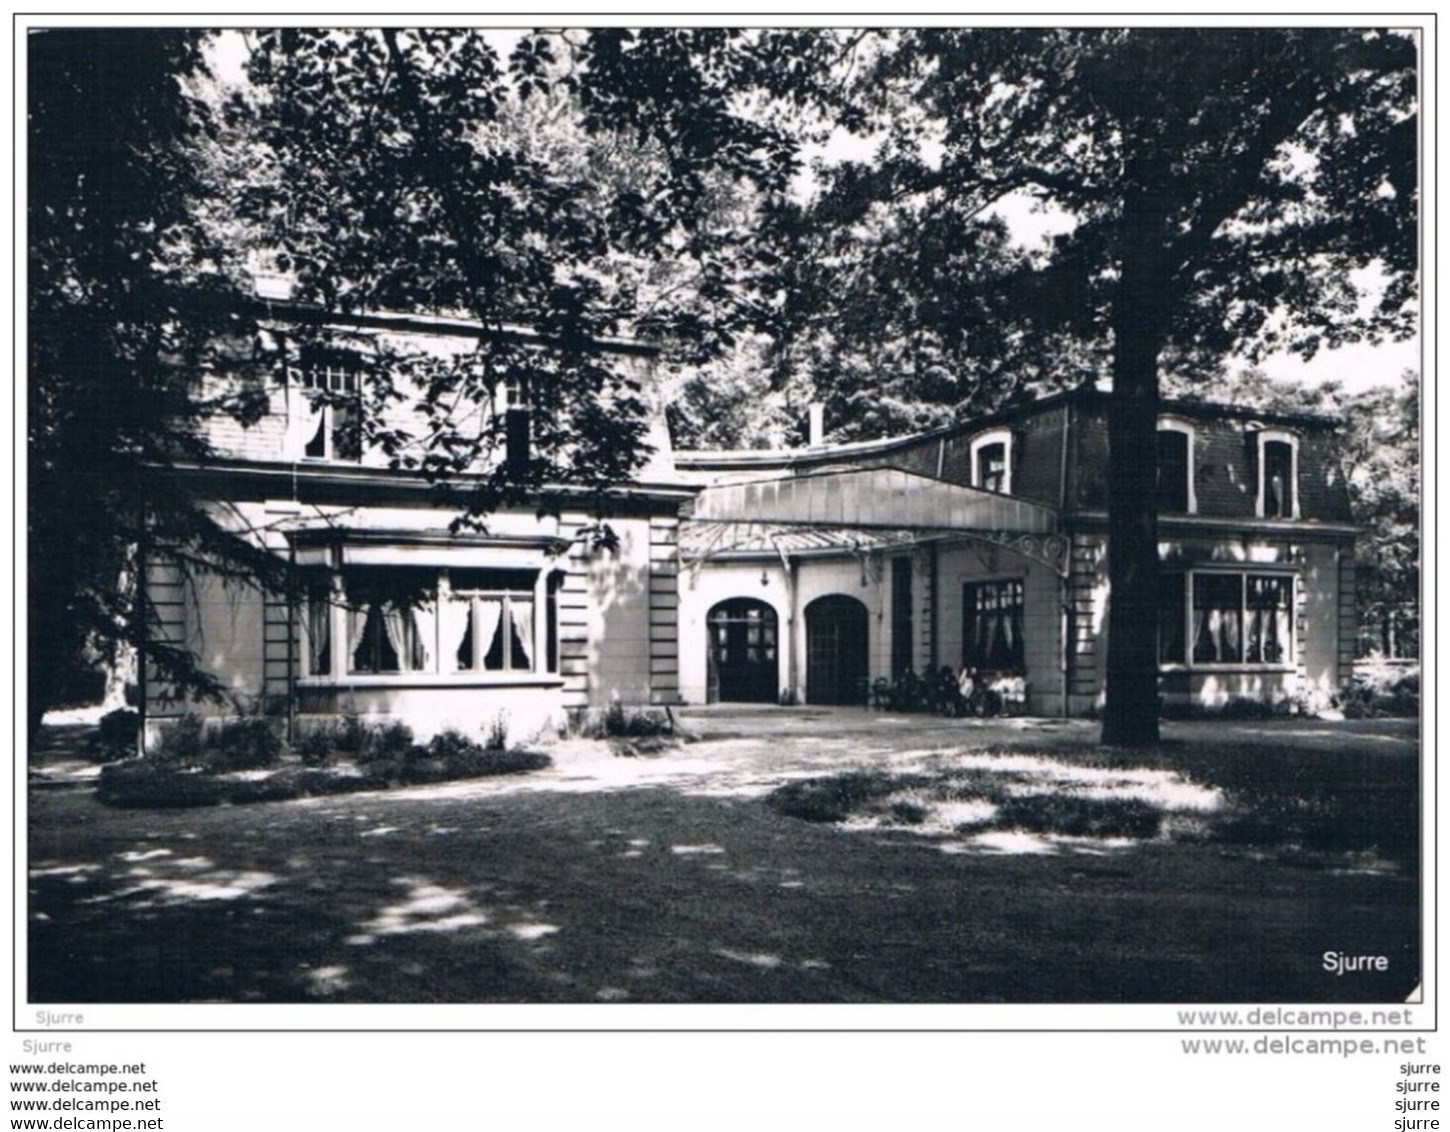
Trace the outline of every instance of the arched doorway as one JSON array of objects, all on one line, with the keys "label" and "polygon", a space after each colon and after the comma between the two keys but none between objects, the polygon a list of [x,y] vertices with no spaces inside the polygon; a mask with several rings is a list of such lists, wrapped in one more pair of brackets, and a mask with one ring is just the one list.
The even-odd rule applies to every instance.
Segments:
[{"label": "arched doorway", "polygon": [[776,703],[779,695],[778,664],[778,622],[774,609],[765,602],[749,598],[737,598],[720,602],[711,609],[707,617],[708,635],[708,701]]},{"label": "arched doorway", "polygon": [[813,704],[864,704],[867,698],[868,684],[868,615],[866,606],[860,600],[844,595],[829,595],[812,601],[805,609],[807,656],[807,702]]}]

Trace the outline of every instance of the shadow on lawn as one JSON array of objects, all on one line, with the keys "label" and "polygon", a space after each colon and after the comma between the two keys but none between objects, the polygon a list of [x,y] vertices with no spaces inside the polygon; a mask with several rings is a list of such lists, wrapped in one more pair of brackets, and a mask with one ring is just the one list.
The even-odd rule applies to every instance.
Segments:
[{"label": "shadow on lawn", "polygon": [[1315,755],[1259,747],[1207,752],[1195,745],[1175,745],[1171,753],[1098,752],[1052,757],[1040,752],[982,751],[939,755],[908,771],[881,769],[818,777],[784,784],[769,795],[768,804],[788,816],[860,830],[902,831],[933,838],[942,851],[1027,854],[1118,852],[1150,840],[1209,844],[1290,864],[1346,872],[1419,874],[1418,801],[1414,759],[1357,753]]},{"label": "shadow on lawn", "polygon": [[457,1001],[460,985],[477,1001],[526,993],[532,980],[509,953],[560,930],[517,894],[439,881],[416,871],[392,876],[397,863],[356,850],[357,840],[387,829],[348,829],[353,851],[340,856],[328,847],[290,852],[285,859],[261,861],[249,856],[245,867],[220,867],[208,857],[174,851],[158,839],[85,863],[38,861],[30,872],[29,1000],[35,1002],[174,1002]]}]

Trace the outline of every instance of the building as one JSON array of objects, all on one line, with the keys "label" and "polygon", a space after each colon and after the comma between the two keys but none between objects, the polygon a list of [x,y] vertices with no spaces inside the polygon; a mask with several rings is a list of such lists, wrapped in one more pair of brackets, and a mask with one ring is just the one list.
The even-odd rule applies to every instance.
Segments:
[{"label": "building", "polygon": [[[152,547],[145,567],[156,635],[192,651],[228,692],[224,705],[190,703],[151,677],[144,692],[149,729],[187,712],[262,712],[285,718],[292,732],[345,715],[406,721],[421,739],[449,726],[477,735],[498,723],[522,737],[588,708],[718,702],[858,704],[902,673],[968,669],[1011,684],[1034,715],[1082,714],[1102,703],[1109,594],[1106,538],[1107,396],[1087,388],[923,435],[843,445],[815,443],[804,450],[672,453],[662,419],[653,421],[649,462],[604,499],[616,543],[603,547],[587,536],[600,501],[562,492],[556,514],[541,513],[534,499],[489,515],[484,532],[456,528],[460,504],[358,437],[369,368],[396,356],[445,358],[485,350],[549,351],[558,345],[522,331],[486,331],[466,320],[400,315],[335,318],[276,303],[263,320],[266,410],[251,428],[219,415],[207,425],[216,459],[169,471],[214,504],[217,518],[286,565],[293,583],[275,592],[247,579],[185,567],[182,556]],[[1202,403],[1166,403],[1159,425],[1160,693],[1170,705],[1326,698],[1349,678],[1354,642],[1353,528],[1331,420]],[[490,414],[497,442],[458,486],[528,452],[532,409],[517,387],[503,381],[476,414]],[[367,408],[403,438],[433,427],[412,396]],[[612,340],[587,347],[648,383],[651,348]]]},{"label": "building", "polygon": [[[680,689],[686,701],[865,703],[873,685],[903,673],[968,668],[1014,682],[1035,715],[1078,714],[1102,704],[1107,642],[1107,396],[1084,388],[928,434],[783,452],[677,452],[676,467],[701,488],[681,532]],[[1166,402],[1159,422],[1160,693],[1166,704],[1220,705],[1233,699],[1322,701],[1349,679],[1354,645],[1353,527],[1332,421],[1207,403]]]},{"label": "building", "polygon": [[[219,414],[206,427],[216,459],[167,470],[209,503],[222,523],[288,564],[296,585],[272,593],[252,580],[187,566],[184,555],[149,547],[145,575],[154,617],[150,632],[189,649],[226,689],[227,702],[213,705],[176,696],[150,673],[143,697],[150,732],[187,711],[217,715],[261,711],[285,719],[293,732],[346,714],[407,721],[421,740],[449,726],[477,736],[500,720],[516,738],[562,722],[570,710],[678,701],[676,646],[678,512],[695,492],[675,475],[662,423],[649,434],[655,448],[634,481],[606,493],[612,547],[587,537],[601,501],[561,491],[557,515],[540,514],[534,499],[487,516],[485,532],[453,529],[463,504],[442,496],[419,471],[395,470],[384,451],[363,449],[357,417],[365,410],[369,368],[395,358],[449,358],[478,350],[545,351],[556,345],[523,331],[486,331],[467,320],[390,315],[332,318],[281,302],[264,310],[262,342],[236,343],[235,356],[263,354],[265,413],[250,428]],[[454,485],[462,493],[501,462],[528,453],[531,408],[507,381],[476,414],[492,414],[500,442]],[[588,350],[642,379],[647,378],[654,351],[635,342],[594,342]],[[432,427],[413,397],[367,409],[385,415],[382,425],[406,437]],[[211,395],[236,382],[234,373],[208,378]]]}]

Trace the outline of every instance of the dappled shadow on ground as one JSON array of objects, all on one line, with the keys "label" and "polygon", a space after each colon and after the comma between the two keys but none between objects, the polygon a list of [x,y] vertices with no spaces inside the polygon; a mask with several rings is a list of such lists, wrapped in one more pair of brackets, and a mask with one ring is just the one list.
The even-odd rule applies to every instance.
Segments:
[{"label": "dappled shadow on ground", "polygon": [[[132,1001],[417,1002],[1373,1001],[1402,995],[1419,980],[1417,890],[1407,866],[1388,871],[1329,868],[1323,856],[1262,851],[1262,833],[1247,828],[1238,841],[1079,835],[1021,827],[983,829],[981,839],[880,826],[853,830],[791,818],[763,803],[768,791],[853,768],[915,776],[955,759],[963,770],[1061,776],[1058,784],[1137,791],[1139,800],[1213,803],[1229,815],[1241,796],[1261,799],[1267,822],[1348,845],[1413,808],[1414,760],[1352,750],[1327,760],[1267,748],[1220,751],[1175,746],[1160,765],[1075,749],[992,764],[995,755],[865,735],[697,743],[658,759],[618,759],[562,750],[555,769],[537,776],[276,804],[164,813],[107,810],[80,792],[48,792],[32,797],[29,1000],[37,1002]],[[1389,956],[1390,972],[1337,978],[1321,969],[1327,949]]]}]

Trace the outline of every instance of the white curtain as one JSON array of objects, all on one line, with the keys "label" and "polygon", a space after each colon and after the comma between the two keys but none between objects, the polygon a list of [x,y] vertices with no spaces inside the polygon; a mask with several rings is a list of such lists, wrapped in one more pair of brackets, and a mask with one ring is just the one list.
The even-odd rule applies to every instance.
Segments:
[{"label": "white curtain", "polygon": [[[492,647],[499,630],[502,617],[502,600],[497,598],[483,598],[478,601],[479,619],[477,628],[480,642],[480,656],[486,658]],[[503,667],[503,660],[497,667]]]},{"label": "white curtain", "polygon": [[308,600],[306,626],[308,642],[308,673],[314,675],[326,675],[330,665],[330,647],[331,605],[324,597],[314,597]]},{"label": "white curtain", "polygon": [[283,446],[285,458],[293,460],[302,458],[306,447],[317,431],[323,413],[309,398],[299,379],[294,376],[285,393],[285,403],[286,421]]},{"label": "white curtain", "polygon": [[351,659],[351,669],[355,671],[362,670],[363,666],[358,663],[358,654],[362,646],[368,613],[367,607],[358,608],[348,608],[347,613],[348,637],[348,654]]},{"label": "white curtain", "polygon": [[443,657],[448,660],[460,671],[472,668],[472,657],[461,663],[458,660],[458,654],[467,634],[471,618],[472,602],[470,598],[454,596],[439,605],[438,612],[440,623],[440,647]]},{"label": "white curtain", "polygon": [[425,600],[411,611],[414,628],[413,661],[413,670],[427,672],[436,671],[433,654],[437,622],[437,603],[433,600]]},{"label": "white curtain", "polygon": [[399,670],[407,670],[409,656],[407,635],[408,624],[411,618],[411,612],[407,606],[392,602],[382,605],[382,614],[386,635],[396,657]]},{"label": "white curtain", "polygon": [[514,629],[519,639],[529,668],[532,669],[534,665],[533,618],[533,602],[514,599],[510,603],[511,617]]}]

